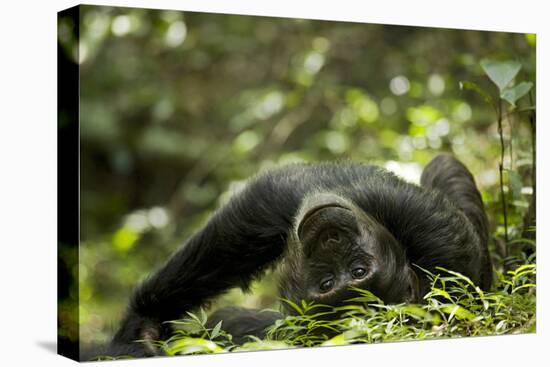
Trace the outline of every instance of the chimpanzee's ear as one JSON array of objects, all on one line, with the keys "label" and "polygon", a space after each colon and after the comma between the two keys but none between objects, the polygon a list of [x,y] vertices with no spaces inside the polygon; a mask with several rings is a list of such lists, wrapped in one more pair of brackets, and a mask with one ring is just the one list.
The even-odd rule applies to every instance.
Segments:
[{"label": "chimpanzee's ear", "polygon": [[420,286],[418,277],[416,273],[412,268],[410,264],[406,265],[407,280],[408,284],[409,284],[407,294],[405,299],[407,303],[418,303],[421,301],[420,296]]}]

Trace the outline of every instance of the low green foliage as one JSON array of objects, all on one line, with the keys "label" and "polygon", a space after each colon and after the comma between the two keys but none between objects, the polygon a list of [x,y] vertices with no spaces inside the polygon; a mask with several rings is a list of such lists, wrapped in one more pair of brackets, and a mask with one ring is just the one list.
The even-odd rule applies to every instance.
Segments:
[{"label": "low green foliage", "polygon": [[177,330],[169,340],[158,343],[168,355],[214,353],[319,346],[345,345],[359,343],[373,343],[385,341],[420,340],[425,339],[527,333],[535,331],[536,325],[535,311],[536,297],[535,275],[537,267],[531,262],[504,273],[497,272],[495,291],[484,292],[466,277],[458,273],[441,268],[438,275],[427,273],[432,285],[422,304],[409,304],[387,305],[367,290],[356,289],[357,295],[349,304],[338,308],[303,302],[299,304],[284,300],[296,311],[296,315],[279,320],[269,328],[265,341],[251,336],[250,341],[241,346],[233,344],[231,335],[223,331],[223,321],[210,329],[205,327],[207,318],[206,313],[202,309],[199,315],[189,313],[187,318],[173,322]]}]

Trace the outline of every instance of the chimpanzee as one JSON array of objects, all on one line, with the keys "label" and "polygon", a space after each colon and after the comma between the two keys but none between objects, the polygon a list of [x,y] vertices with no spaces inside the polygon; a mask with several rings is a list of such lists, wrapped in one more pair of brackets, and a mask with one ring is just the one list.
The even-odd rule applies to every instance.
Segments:
[{"label": "chimpanzee", "polygon": [[[387,303],[420,302],[429,287],[421,269],[437,272],[437,266],[463,273],[485,290],[491,286],[492,273],[488,247],[488,224],[482,201],[471,174],[463,164],[450,155],[439,155],[426,166],[422,174],[420,186],[406,182],[380,167],[350,162],[306,164],[297,164],[281,167],[251,179],[247,186],[214,214],[202,229],[196,233],[155,272],[135,290],[120,328],[109,345],[101,353],[111,355],[152,356],[161,353],[150,343],[135,343],[136,340],[160,340],[170,335],[170,329],[164,321],[177,319],[186,311],[195,309],[214,297],[235,286],[246,288],[252,280],[261,276],[266,269],[279,263],[281,272],[280,296],[295,301],[306,300],[329,305],[338,305],[353,296],[349,287],[367,289]],[[216,313],[213,319],[224,319],[223,327],[238,337],[248,334],[260,335],[265,327],[282,316],[275,312],[262,312],[229,307]]]}]

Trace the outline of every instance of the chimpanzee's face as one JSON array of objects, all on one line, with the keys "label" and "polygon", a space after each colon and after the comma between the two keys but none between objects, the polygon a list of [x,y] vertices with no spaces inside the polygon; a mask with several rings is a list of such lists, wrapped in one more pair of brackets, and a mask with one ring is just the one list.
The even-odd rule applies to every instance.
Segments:
[{"label": "chimpanzee's face", "polygon": [[333,194],[319,194],[306,199],[298,215],[292,241],[300,242],[293,247],[300,249],[289,255],[294,257],[286,260],[291,264],[282,285],[282,297],[294,300],[304,299],[327,305],[338,306],[358,295],[351,288],[359,288],[369,290],[387,303],[394,303],[415,301],[416,287],[414,276],[407,262],[403,248],[389,231],[361,209],[347,200]]}]

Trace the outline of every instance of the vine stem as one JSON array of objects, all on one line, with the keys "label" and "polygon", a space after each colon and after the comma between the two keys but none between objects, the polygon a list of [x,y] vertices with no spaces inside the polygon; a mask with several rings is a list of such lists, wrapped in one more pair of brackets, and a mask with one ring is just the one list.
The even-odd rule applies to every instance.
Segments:
[{"label": "vine stem", "polygon": [[505,241],[504,252],[504,257],[507,257],[508,251],[508,245],[509,241],[508,232],[508,224],[507,205],[506,198],[504,190],[504,166],[505,146],[503,133],[502,122],[502,105],[499,101],[498,108],[498,134],[499,132],[501,150],[499,166],[500,186],[501,199],[503,211],[504,223],[504,237]]}]

